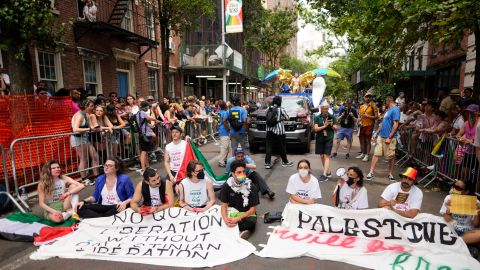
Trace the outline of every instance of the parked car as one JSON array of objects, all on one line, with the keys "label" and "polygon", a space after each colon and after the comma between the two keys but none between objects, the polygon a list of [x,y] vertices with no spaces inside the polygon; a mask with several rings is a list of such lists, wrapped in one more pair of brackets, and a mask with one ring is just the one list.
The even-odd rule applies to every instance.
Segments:
[{"label": "parked car", "polygon": [[[307,153],[310,152],[310,143],[313,131],[313,110],[307,97],[298,95],[288,94],[290,95],[282,95],[282,106],[286,111],[289,117],[289,120],[284,122],[285,128],[286,141],[287,145],[294,145]],[[248,136],[250,148],[253,151],[257,151],[260,145],[265,145],[266,135],[266,112],[272,101],[273,96],[271,96],[266,98],[261,107],[250,115]]]}]

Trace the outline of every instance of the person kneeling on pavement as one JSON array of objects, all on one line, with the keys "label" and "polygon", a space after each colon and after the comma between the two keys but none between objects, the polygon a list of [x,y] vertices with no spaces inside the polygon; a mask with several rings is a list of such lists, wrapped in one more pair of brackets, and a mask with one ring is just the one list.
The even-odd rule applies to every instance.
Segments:
[{"label": "person kneeling on pavement", "polygon": [[111,216],[123,211],[128,208],[134,192],[134,188],[131,180],[129,176],[123,173],[121,160],[114,158],[116,159],[107,159],[104,168],[105,174],[98,176],[95,186],[94,194],[83,201],[79,202],[77,213],[81,218],[89,218],[106,217]]},{"label": "person kneeling on pavement", "polygon": [[333,200],[338,208],[345,209],[368,209],[368,198],[367,189],[363,186],[364,182],[364,178],[363,173],[360,168],[356,167],[350,167],[347,171],[348,180],[340,179],[337,183],[337,189],[333,196],[334,196]]},{"label": "person kneeling on pavement", "polygon": [[[259,203],[258,191],[256,186],[246,175],[246,165],[240,161],[234,161],[231,165],[231,176],[223,185],[220,192],[221,210],[222,217],[225,223],[229,227],[239,226],[240,234],[240,238],[247,239],[255,229],[257,220],[256,211],[256,207]],[[229,208],[235,208],[235,212],[231,212]]]},{"label": "person kneeling on pavement", "polygon": [[[455,229],[456,233],[462,238],[467,245],[474,245],[480,243],[480,229],[478,228],[480,224],[480,218],[479,214],[475,215],[467,215],[455,214],[450,212],[451,208],[451,200],[452,196],[461,195],[468,195],[469,191],[467,187],[465,182],[461,180],[455,180],[449,193],[445,198],[441,208],[440,213],[444,218],[447,222],[453,222]],[[478,257],[478,250],[474,247],[470,246],[469,249],[473,257]],[[480,211],[480,201],[477,200],[477,211]]]},{"label": "person kneeling on pavement", "polygon": [[289,179],[286,191],[290,195],[289,199],[290,203],[299,204],[314,204],[316,199],[321,199],[321,192],[318,180],[314,175],[313,177],[311,170],[309,161],[305,159],[298,161],[297,168],[297,173],[293,174]]},{"label": "person kneeling on pavement", "polygon": [[409,167],[404,172],[400,174],[401,181],[388,185],[383,192],[379,201],[379,207],[389,209],[404,217],[410,218],[414,218],[420,211],[423,198],[423,192],[419,188],[415,186],[417,174],[417,170],[413,168]]},{"label": "person kneeling on pavement", "polygon": [[235,161],[239,161],[245,163],[246,169],[246,174],[251,181],[257,186],[262,195],[268,195],[270,199],[274,198],[275,194],[269,187],[266,182],[263,178],[259,173],[255,171],[256,167],[255,163],[251,157],[245,153],[241,147],[237,147],[234,152],[234,156],[229,158],[227,161],[226,170],[227,173],[230,173],[232,164]]},{"label": "person kneeling on pavement", "polygon": [[[159,174],[152,168],[147,168],[143,174],[143,180],[136,185],[135,191],[132,199],[130,203],[132,209],[137,213],[144,215],[150,215],[164,210],[173,207],[174,203],[174,197],[172,183],[171,181],[162,180]],[[139,205],[143,202],[141,206]]]},{"label": "person kneeling on pavement", "polygon": [[187,177],[180,182],[178,190],[179,190],[179,206],[189,211],[200,213],[206,211],[215,204],[216,200],[215,194],[211,180],[207,177],[205,175],[203,164],[197,160],[191,160],[188,164],[186,170]]}]

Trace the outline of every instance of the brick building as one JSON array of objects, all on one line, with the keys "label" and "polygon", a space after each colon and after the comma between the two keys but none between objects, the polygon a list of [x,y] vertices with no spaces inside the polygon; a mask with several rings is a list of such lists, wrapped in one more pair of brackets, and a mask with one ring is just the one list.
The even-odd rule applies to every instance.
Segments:
[{"label": "brick building", "polygon": [[103,93],[117,92],[121,98],[129,94],[136,96],[143,96],[147,95],[160,96],[167,95],[171,97],[181,96],[180,82],[181,78],[178,60],[178,38],[173,38],[170,43],[170,88],[161,94],[161,54],[159,44],[159,26],[153,15],[153,7],[140,0],[98,0],[94,2],[97,8],[96,21],[80,20],[85,3],[80,0],[64,0],[60,1],[52,1],[54,12],[58,17],[58,23],[67,23],[73,19],[74,24],[65,31],[63,49],[52,50],[41,48],[31,48],[34,80],[47,80],[52,92],[64,87],[68,89],[77,88],[85,88],[91,96]]}]

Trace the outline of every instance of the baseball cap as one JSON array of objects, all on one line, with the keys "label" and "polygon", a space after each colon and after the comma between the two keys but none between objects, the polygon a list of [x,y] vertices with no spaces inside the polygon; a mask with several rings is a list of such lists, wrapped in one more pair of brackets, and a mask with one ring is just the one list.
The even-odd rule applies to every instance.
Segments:
[{"label": "baseball cap", "polygon": [[234,152],[235,156],[237,153],[244,153],[244,152],[243,148],[239,147],[235,149]]},{"label": "baseball cap", "polygon": [[182,128],[178,125],[174,125],[169,129],[172,130],[177,130],[182,133],[183,133],[183,132]]}]

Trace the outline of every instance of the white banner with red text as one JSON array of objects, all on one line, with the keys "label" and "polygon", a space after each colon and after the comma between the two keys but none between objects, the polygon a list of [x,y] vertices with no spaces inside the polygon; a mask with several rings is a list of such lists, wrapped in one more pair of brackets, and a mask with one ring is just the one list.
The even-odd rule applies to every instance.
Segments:
[{"label": "white banner with red text", "polygon": [[111,217],[90,219],[84,219],[79,225],[79,229],[50,245],[41,246],[36,252],[31,255],[30,259],[46,259],[54,257],[105,260],[182,267],[210,267],[242,259],[256,251],[253,245],[239,237],[238,227],[230,228],[225,225],[220,214],[220,206],[215,206],[204,213],[192,213],[180,208],[171,208],[164,211],[147,216],[143,216],[129,209]]},{"label": "white banner with red text", "polygon": [[281,225],[276,227],[270,235],[267,245],[256,255],[263,257],[280,258],[291,258],[303,256],[307,256],[323,260],[338,261],[373,269],[480,269],[480,263],[471,257],[465,243],[450,227],[442,217],[426,214],[420,214],[411,220],[386,209],[348,210],[336,208],[324,205],[301,205],[287,204],[283,213],[284,220]]}]

